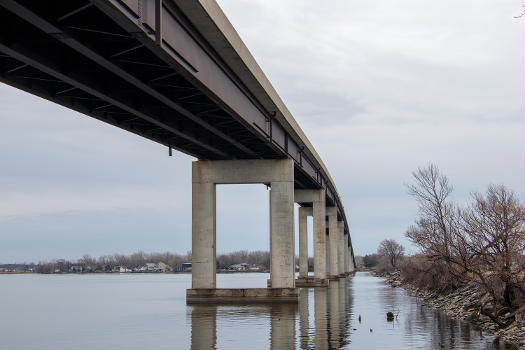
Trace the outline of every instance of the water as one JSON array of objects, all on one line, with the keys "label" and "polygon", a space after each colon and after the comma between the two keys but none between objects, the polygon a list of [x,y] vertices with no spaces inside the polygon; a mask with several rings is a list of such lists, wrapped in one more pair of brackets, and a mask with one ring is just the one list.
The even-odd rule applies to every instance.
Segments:
[{"label": "water", "polygon": [[[301,289],[300,305],[185,306],[185,289],[191,285],[191,274],[97,274],[75,275],[0,275],[0,349],[199,349],[338,349],[509,349],[510,347],[464,322],[448,317],[441,312],[426,308],[400,288],[387,287],[382,280],[365,273],[358,273],[354,276],[334,283],[327,288]],[[218,274],[218,287],[264,287],[269,275],[260,273]],[[397,316],[393,322],[386,321],[386,311],[393,311]]]}]

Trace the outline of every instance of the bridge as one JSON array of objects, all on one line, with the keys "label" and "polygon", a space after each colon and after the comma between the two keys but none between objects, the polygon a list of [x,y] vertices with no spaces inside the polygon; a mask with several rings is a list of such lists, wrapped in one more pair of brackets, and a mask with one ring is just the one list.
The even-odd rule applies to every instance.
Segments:
[{"label": "bridge", "polygon": [[[237,300],[241,297],[258,301],[298,301],[298,286],[326,286],[329,279],[336,279],[353,271],[355,264],[349,227],[342,201],[327,168],[216,2],[212,0],[77,0],[60,1],[0,0],[0,80],[7,84],[164,145],[169,151],[176,150],[197,158],[192,165],[192,288],[187,293],[188,302]],[[215,184],[262,183],[270,186],[270,288],[257,290],[220,290],[216,288]],[[314,276],[308,276],[307,216],[313,216]],[[295,280],[294,203],[299,203],[299,255],[300,261],[299,278]]]}]

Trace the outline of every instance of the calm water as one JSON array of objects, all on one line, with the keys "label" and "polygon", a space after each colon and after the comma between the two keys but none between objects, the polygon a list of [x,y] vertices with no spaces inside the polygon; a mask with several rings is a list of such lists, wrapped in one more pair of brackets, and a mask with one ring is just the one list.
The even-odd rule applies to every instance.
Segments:
[{"label": "calm water", "polygon": [[[505,349],[505,345],[465,323],[423,306],[414,298],[407,296],[403,289],[387,287],[381,280],[366,273],[358,273],[353,277],[330,284],[329,288],[301,289],[300,305],[218,306],[185,306],[185,289],[191,285],[191,276],[179,274],[100,274],[75,275],[0,275],[0,349],[196,349],[339,349]],[[246,274],[218,274],[218,287],[264,287],[269,274],[250,273]],[[392,322],[386,322],[386,311],[393,311],[398,317]]]}]

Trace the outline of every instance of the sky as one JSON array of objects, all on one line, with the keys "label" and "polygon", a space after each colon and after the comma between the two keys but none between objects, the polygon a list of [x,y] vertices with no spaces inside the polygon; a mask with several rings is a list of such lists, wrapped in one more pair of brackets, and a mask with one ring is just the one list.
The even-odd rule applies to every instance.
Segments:
[{"label": "sky", "polygon": [[[417,214],[417,204],[407,194],[406,184],[412,182],[411,172],[434,162],[454,185],[453,201],[466,203],[474,191],[484,192],[489,184],[503,184],[517,193],[522,204],[525,198],[524,106],[525,18],[513,18],[523,11],[519,0],[438,1],[404,0],[335,0],[328,2],[309,0],[218,0],[221,7],[328,167],[342,198],[349,223],[356,256],[375,252],[380,241],[390,237],[405,245],[408,253],[417,251],[403,235]],[[191,248],[191,163],[195,158],[176,152],[170,158],[166,147],[0,83],[0,263],[40,261],[61,258],[76,259],[85,254],[98,255],[138,251],[187,253]],[[269,250],[268,191],[264,185],[230,185],[217,188],[217,253],[239,250]]]}]

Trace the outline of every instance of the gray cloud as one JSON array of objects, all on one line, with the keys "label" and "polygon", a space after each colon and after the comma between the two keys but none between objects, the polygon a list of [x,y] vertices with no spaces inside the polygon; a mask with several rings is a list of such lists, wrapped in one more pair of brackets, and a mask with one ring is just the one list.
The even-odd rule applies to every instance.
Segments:
[{"label": "gray cloud", "polygon": [[[455,197],[460,203],[467,200],[470,192],[484,190],[489,183],[504,183],[525,198],[524,143],[523,137],[524,45],[523,21],[512,18],[522,9],[517,1],[426,1],[412,0],[371,2],[366,0],[321,2],[312,0],[220,0],[219,3],[326,163],[337,185],[349,217],[356,254],[373,252],[380,240],[391,237],[407,243],[402,234],[416,214],[416,204],[407,196],[404,184],[410,181],[411,171],[430,162],[436,162],[456,186]],[[0,93],[0,262],[34,260],[63,256],[73,258],[85,253],[103,254],[138,250],[184,252],[191,249],[191,157],[179,154],[169,158],[164,147],[72,111],[2,85]],[[218,190],[218,251],[268,249],[268,194],[264,186],[221,186]]]}]

